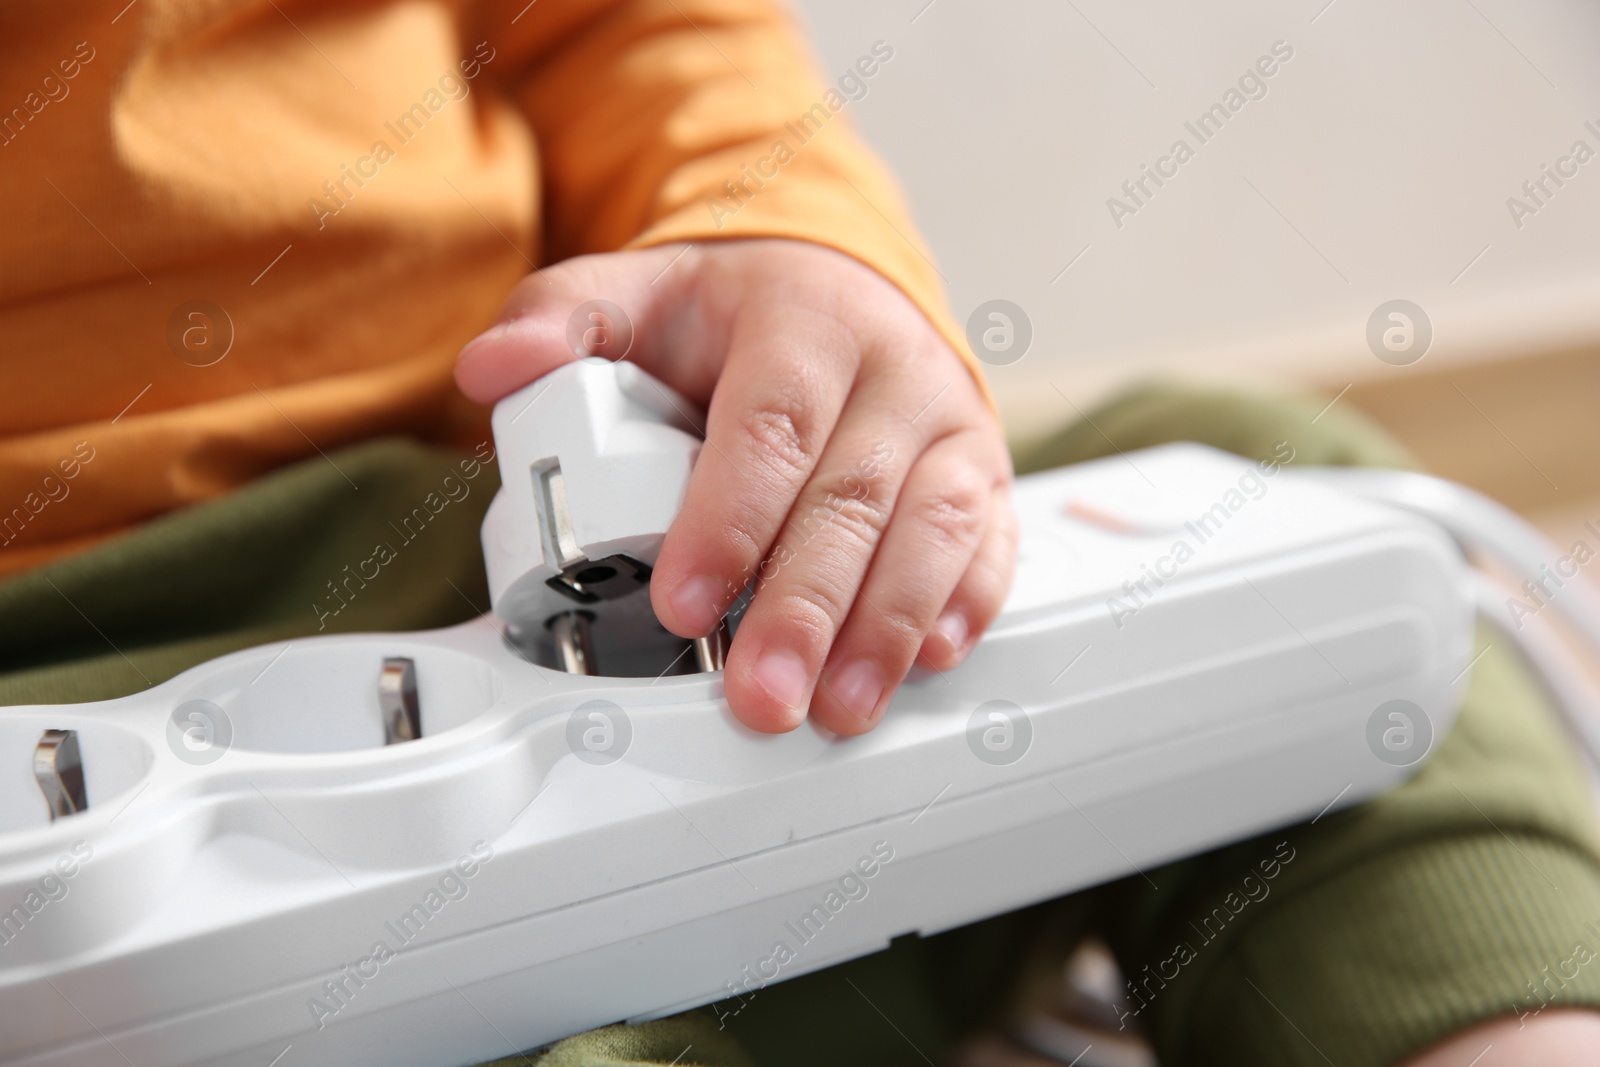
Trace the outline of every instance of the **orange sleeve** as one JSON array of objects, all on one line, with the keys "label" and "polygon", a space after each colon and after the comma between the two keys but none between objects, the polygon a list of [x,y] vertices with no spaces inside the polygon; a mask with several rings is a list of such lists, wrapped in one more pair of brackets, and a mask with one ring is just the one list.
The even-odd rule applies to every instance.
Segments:
[{"label": "orange sleeve", "polygon": [[993,403],[979,365],[948,308],[940,276],[890,175],[854,132],[848,113],[850,100],[894,64],[892,43],[876,41],[831,85],[818,78],[795,20],[774,0],[591,0],[523,7],[526,0],[506,0],[503,10],[485,13],[494,24],[515,17],[519,35],[506,38],[510,62],[494,65],[532,124],[543,158],[545,259],[671,242],[778,236],[814,242],[852,256],[887,277],[917,305],[971,369],[984,395]]}]

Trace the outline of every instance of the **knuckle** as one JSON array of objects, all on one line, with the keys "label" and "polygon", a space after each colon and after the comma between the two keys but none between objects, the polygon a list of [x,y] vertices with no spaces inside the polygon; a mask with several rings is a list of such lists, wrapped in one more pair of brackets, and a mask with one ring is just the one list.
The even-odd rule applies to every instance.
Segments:
[{"label": "knuckle", "polygon": [[987,514],[987,492],[975,479],[958,477],[945,480],[937,489],[916,501],[911,507],[917,521],[943,543],[962,547],[972,545],[982,532]]},{"label": "knuckle", "polygon": [[997,569],[1004,571],[1009,569],[1020,545],[1020,525],[1008,508],[1000,509],[985,533],[985,543],[980,550],[979,557],[993,563]]},{"label": "knuckle", "polygon": [[775,604],[777,618],[803,635],[807,641],[823,654],[830,645],[850,603],[848,592],[824,582],[807,582],[784,590]]},{"label": "knuckle", "polygon": [[892,601],[876,607],[871,614],[877,617],[879,625],[913,650],[919,647],[932,619],[924,612]]},{"label": "knuckle", "polygon": [[1004,558],[1009,559],[1014,557],[1020,545],[1020,525],[1011,507],[1008,505],[1000,510],[1000,515],[997,521],[996,530],[1004,549]]},{"label": "knuckle", "polygon": [[1006,550],[1005,556],[1006,560],[1005,570],[1009,573],[1020,546],[1021,540],[1019,524],[1013,519],[1007,522],[1003,530],[1003,539]]},{"label": "knuckle", "polygon": [[557,307],[574,299],[582,299],[592,294],[603,279],[603,264],[594,263],[594,257],[577,257],[551,266],[538,272],[524,275],[512,290],[512,299],[531,311],[544,307]]},{"label": "knuckle", "polygon": [[763,555],[761,542],[751,531],[753,524],[736,515],[722,528],[721,538],[706,538],[704,543],[719,545],[725,564],[711,566],[710,573],[723,585],[723,594],[731,600],[753,583],[760,585],[766,571],[779,565],[780,561]]},{"label": "knuckle", "polygon": [[999,611],[1010,591],[1019,535],[1018,523],[1008,515],[998,521],[993,534],[997,540],[986,545],[973,562],[970,574],[964,581],[965,595],[983,615],[991,617]]},{"label": "knuckle", "polygon": [[833,511],[834,521],[840,529],[862,547],[869,550],[876,546],[888,524],[890,516],[890,508],[886,503],[869,494],[861,497],[848,497],[838,498],[838,506]]},{"label": "knuckle", "polygon": [[1010,568],[998,562],[984,564],[976,571],[965,592],[968,600],[984,617],[991,617],[1002,607],[1010,588]]},{"label": "knuckle", "polygon": [[811,454],[802,426],[803,418],[793,405],[779,403],[760,406],[750,409],[739,416],[738,426],[747,446],[756,459],[788,481],[798,480],[810,472]]}]

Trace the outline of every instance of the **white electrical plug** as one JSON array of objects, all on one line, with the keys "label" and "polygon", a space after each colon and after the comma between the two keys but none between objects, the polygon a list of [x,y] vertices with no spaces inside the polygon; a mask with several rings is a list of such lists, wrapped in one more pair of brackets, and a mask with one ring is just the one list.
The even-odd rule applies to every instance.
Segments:
[{"label": "white electrical plug", "polygon": [[[561,666],[572,673],[597,674],[590,629],[609,628],[619,647],[633,647],[645,626],[659,628],[649,607],[648,582],[666,532],[681,507],[690,474],[703,442],[697,428],[704,416],[697,407],[632,363],[590,358],[568,364],[498,402],[491,417],[503,482],[482,524],[482,542],[494,612],[507,623],[513,640],[527,648],[542,644],[547,631]],[[698,644],[702,669],[718,669],[726,635]]]}]

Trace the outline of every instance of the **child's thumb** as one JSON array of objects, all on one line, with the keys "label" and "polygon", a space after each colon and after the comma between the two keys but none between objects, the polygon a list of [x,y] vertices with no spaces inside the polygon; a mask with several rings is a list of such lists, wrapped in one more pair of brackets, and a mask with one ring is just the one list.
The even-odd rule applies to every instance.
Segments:
[{"label": "child's thumb", "polygon": [[463,347],[454,370],[457,383],[469,399],[490,404],[575,359],[594,356],[614,361],[628,358],[659,374],[660,338],[668,332],[663,321],[682,301],[688,270],[666,271],[683,252],[680,246],[580,257],[528,275],[511,293],[497,323]]}]

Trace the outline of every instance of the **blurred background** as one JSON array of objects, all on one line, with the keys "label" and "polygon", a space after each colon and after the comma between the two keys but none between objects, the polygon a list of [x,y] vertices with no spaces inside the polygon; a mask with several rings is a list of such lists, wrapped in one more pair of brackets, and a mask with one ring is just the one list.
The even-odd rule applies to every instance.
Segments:
[{"label": "blurred background", "polygon": [[[1374,416],[1436,472],[1479,488],[1521,510],[1563,543],[1600,510],[1600,419],[1600,63],[1600,6],[1571,0],[1293,0],[1246,0],[1221,11],[1181,3],[1114,0],[891,0],[796,0],[827,73],[836,79],[880,39],[895,50],[850,108],[861,131],[898,173],[963,322],[987,300],[1010,300],[1028,317],[1033,336],[1023,357],[988,370],[1014,438],[1027,440],[1128,381],[1184,374],[1314,392]],[[1375,310],[1397,299],[1421,309],[1412,351],[1387,362],[1376,357],[1367,334]],[[1181,138],[1193,157],[1161,163]],[[1227,116],[1198,125],[1214,104]],[[1138,182],[1157,166],[1173,175]]]}]

